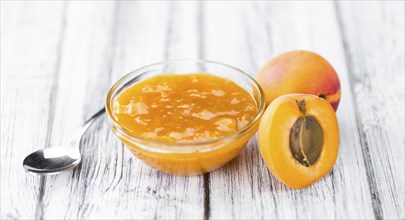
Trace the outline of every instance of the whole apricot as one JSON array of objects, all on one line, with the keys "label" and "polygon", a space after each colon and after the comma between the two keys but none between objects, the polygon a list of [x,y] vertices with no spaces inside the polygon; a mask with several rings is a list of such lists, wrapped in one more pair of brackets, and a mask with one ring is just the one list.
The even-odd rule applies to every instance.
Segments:
[{"label": "whole apricot", "polygon": [[332,106],[335,111],[337,110],[341,95],[340,83],[338,75],[332,65],[324,58],[318,54],[308,51],[297,50],[282,54],[270,60],[261,70],[257,78],[258,83],[259,83],[264,91],[266,97],[266,101],[268,105],[276,98],[283,95],[296,93],[309,94],[315,95],[327,100]]}]

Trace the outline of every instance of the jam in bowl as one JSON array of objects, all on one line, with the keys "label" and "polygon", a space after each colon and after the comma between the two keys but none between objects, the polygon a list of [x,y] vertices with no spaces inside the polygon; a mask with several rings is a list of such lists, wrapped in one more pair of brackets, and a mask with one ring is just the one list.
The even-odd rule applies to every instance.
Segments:
[{"label": "jam in bowl", "polygon": [[265,109],[266,104],[262,90],[255,80],[247,74],[236,68],[216,62],[199,60],[174,60],[153,64],[136,70],[126,75],[112,86],[107,96],[106,105],[108,120],[113,132],[128,148],[136,157],[155,169],[175,175],[196,175],[212,171],[222,166],[237,156],[249,140],[257,131],[260,119]]}]

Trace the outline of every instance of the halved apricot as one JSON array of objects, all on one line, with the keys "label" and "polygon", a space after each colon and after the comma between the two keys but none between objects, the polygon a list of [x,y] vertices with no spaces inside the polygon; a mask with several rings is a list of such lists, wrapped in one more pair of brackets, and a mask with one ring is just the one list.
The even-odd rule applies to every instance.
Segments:
[{"label": "halved apricot", "polygon": [[278,97],[269,105],[261,120],[258,141],[261,154],[269,169],[276,178],[288,186],[297,189],[303,188],[310,185],[318,180],[328,173],[333,167],[337,158],[339,141],[339,131],[338,124],[334,109],[327,101],[314,95],[298,94],[291,94]]}]

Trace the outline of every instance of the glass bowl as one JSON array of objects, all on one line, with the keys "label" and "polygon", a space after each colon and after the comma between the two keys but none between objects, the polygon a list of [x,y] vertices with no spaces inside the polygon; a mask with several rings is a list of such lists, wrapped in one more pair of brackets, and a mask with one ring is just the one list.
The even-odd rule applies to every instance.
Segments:
[{"label": "glass bowl", "polygon": [[[265,109],[266,105],[264,94],[257,82],[250,76],[237,68],[217,62],[201,60],[171,60],[150,65],[140,68],[131,72],[120,79],[111,87],[107,95],[106,102],[106,109],[108,117],[108,121],[114,134],[121,140],[136,157],[148,165],[154,168],[167,173],[177,175],[196,175],[212,171],[224,165],[237,156],[249,140],[257,131],[260,119]],[[112,106],[117,97],[130,86],[148,78],[164,74],[174,74],[178,74],[201,73],[215,75],[232,81],[236,83],[250,94],[255,101],[257,108],[257,113],[252,121],[244,127],[232,134],[225,137],[206,141],[179,143],[169,143],[154,141],[131,135],[128,131],[117,122],[113,116]]]}]

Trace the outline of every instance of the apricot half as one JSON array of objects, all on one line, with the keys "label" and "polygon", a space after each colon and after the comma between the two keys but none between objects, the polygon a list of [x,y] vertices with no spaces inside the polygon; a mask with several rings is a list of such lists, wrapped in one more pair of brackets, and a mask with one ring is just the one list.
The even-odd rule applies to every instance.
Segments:
[{"label": "apricot half", "polygon": [[269,104],[276,98],[282,95],[297,93],[310,94],[318,96],[327,100],[333,107],[335,111],[337,110],[341,96],[340,87],[340,82],[337,74],[334,68],[328,61],[318,54],[308,51],[292,51],[280,55],[270,60],[261,70],[257,78],[258,83],[260,84],[265,93],[267,105]]},{"label": "apricot half", "polygon": [[279,96],[267,108],[261,120],[258,135],[258,141],[259,147],[262,157],[273,175],[279,180],[290,187],[298,189],[303,188],[310,185],[318,180],[328,173],[333,167],[337,158],[339,141],[339,132],[337,120],[334,110],[327,101],[314,95],[298,94]]}]

